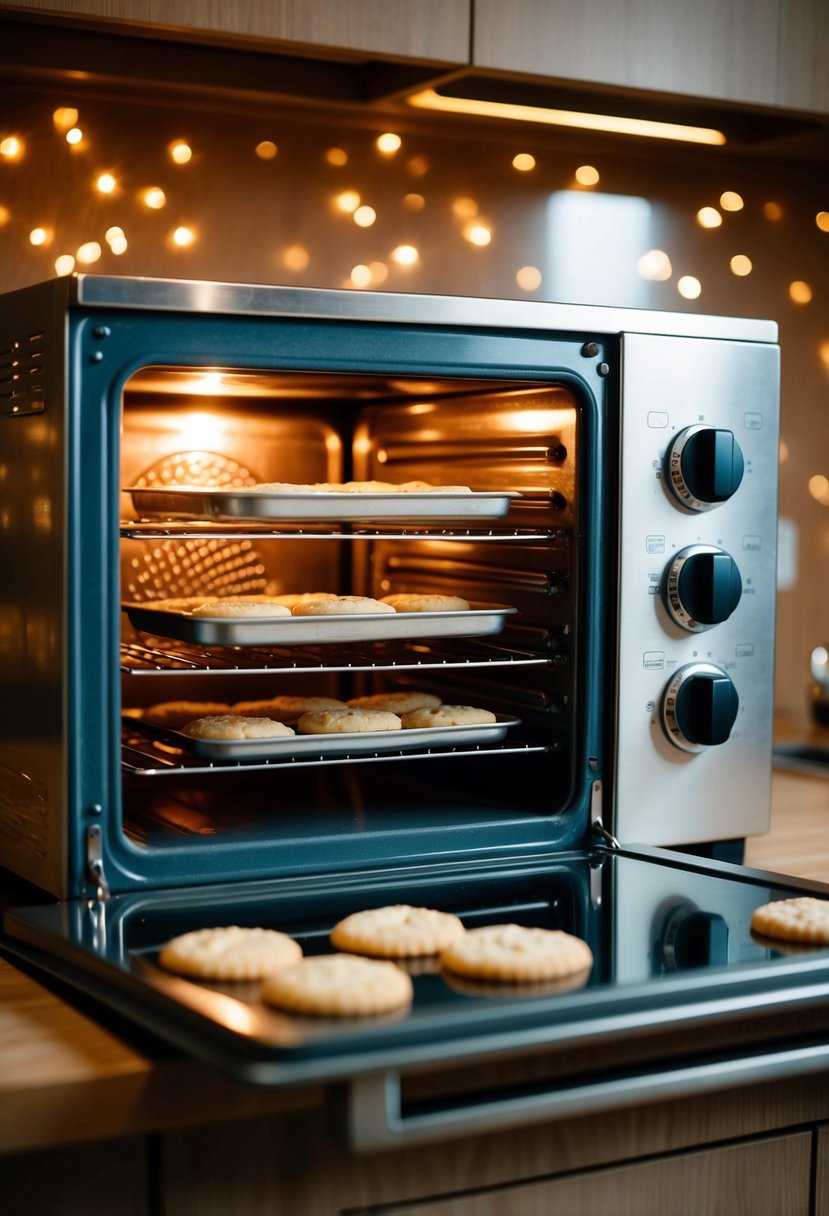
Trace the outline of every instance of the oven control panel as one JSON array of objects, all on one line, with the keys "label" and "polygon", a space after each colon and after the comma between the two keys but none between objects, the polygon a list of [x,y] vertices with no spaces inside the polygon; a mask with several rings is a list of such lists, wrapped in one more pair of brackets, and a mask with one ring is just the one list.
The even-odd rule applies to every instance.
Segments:
[{"label": "oven control panel", "polygon": [[672,845],[745,836],[766,829],[769,805],[776,578],[776,499],[778,440],[779,350],[770,344],[632,334],[623,338],[619,539],[620,553],[614,832],[621,842]]}]

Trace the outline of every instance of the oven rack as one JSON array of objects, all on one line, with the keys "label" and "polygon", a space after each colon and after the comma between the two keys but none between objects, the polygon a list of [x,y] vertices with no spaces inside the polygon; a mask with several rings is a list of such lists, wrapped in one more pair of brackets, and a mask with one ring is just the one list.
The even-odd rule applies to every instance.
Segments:
[{"label": "oven rack", "polygon": [[562,535],[561,528],[540,529],[528,527],[488,528],[433,527],[415,524],[407,527],[342,523],[338,525],[282,522],[278,525],[249,523],[173,522],[121,521],[120,536],[125,539],[144,540],[259,539],[264,538],[342,540],[417,540],[434,539],[446,541],[548,542]]},{"label": "oven rack", "polygon": [[239,675],[263,673],[303,671],[336,672],[359,671],[388,671],[413,668],[419,670],[461,669],[483,667],[548,666],[554,661],[554,656],[481,642],[446,648],[403,643],[395,647],[384,643],[381,649],[350,644],[346,652],[339,650],[332,659],[329,647],[300,647],[261,649],[246,647],[243,653],[236,649],[200,647],[196,644],[169,641],[162,647],[133,642],[121,644],[121,672],[126,675],[141,676],[174,673],[191,675],[220,673]]},{"label": "oven rack", "polygon": [[126,774],[139,777],[189,776],[227,772],[255,772],[276,769],[290,769],[361,763],[375,763],[388,761],[442,759],[475,756],[490,756],[512,754],[543,753],[551,750],[547,745],[528,743],[475,744],[375,752],[358,752],[333,756],[302,757],[252,761],[241,760],[214,762],[180,754],[173,759],[157,749],[137,732],[124,727],[122,734],[122,750],[121,769]]}]

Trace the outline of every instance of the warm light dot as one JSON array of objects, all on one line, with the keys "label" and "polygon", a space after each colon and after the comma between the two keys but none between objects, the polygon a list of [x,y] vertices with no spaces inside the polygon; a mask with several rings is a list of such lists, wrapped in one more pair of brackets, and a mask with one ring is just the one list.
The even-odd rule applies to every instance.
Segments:
[{"label": "warm light dot", "polygon": [[641,278],[653,281],[666,281],[671,278],[673,271],[669,255],[664,251],[657,249],[651,249],[637,261],[637,271]]},{"label": "warm light dot", "polygon": [[825,211],[817,213],[815,220],[817,227],[824,232],[829,232],[829,212]]},{"label": "warm light dot", "polygon": [[121,238],[125,236],[123,229],[119,226],[112,226],[105,232],[105,238],[108,243],[115,239]]},{"label": "warm light dot", "polygon": [[582,165],[574,172],[575,179],[580,185],[587,186],[592,186],[597,184],[600,179],[600,175],[598,171],[594,166],[588,165]]},{"label": "warm light dot", "polygon": [[0,155],[10,160],[17,159],[22,155],[23,147],[22,141],[17,136],[9,136],[4,138],[0,142]]},{"label": "warm light dot", "polygon": [[408,211],[415,212],[419,212],[423,210],[425,206],[425,198],[421,195],[417,193],[408,193],[403,198],[403,205]]},{"label": "warm light dot", "polygon": [[763,213],[766,219],[773,221],[779,221],[783,215],[783,208],[776,202],[770,201],[763,204]]},{"label": "warm light dot", "polygon": [[176,141],[169,146],[170,156],[175,163],[181,165],[188,163],[192,157],[192,150],[188,144],[182,141]]},{"label": "warm light dot", "polygon": [[521,289],[528,291],[536,290],[541,285],[542,279],[541,271],[537,267],[531,266],[524,266],[519,269],[516,274],[516,282]]},{"label": "warm light dot", "polygon": [[395,133],[387,132],[380,135],[375,142],[378,150],[385,155],[392,155],[398,151],[402,144],[401,137]]},{"label": "warm light dot", "polygon": [[67,143],[73,146],[77,146],[81,144],[84,138],[83,131],[77,127],[71,127],[66,133],[65,139]]},{"label": "warm light dot", "polygon": [[7,224],[11,218],[11,214],[8,208],[0,204],[0,226]]},{"label": "warm light dot", "polygon": [[97,261],[101,257],[102,251],[100,244],[94,241],[83,243],[76,252],[76,258],[79,263],[84,264],[91,264]]},{"label": "warm light dot", "polygon": [[423,177],[429,170],[429,160],[423,155],[411,158],[407,163],[406,168],[409,174],[414,177]]},{"label": "warm light dot", "polygon": [[688,299],[695,299],[700,296],[702,289],[700,281],[695,276],[682,276],[677,283],[677,289],[680,295]]},{"label": "warm light dot", "polygon": [[74,270],[75,264],[75,258],[69,254],[64,254],[57,257],[54,264],[55,271],[58,276],[64,276],[69,274]]},{"label": "warm light dot", "polygon": [[325,152],[325,160],[331,165],[339,167],[344,166],[348,161],[348,154],[344,149],[337,147],[332,147]]},{"label": "warm light dot", "polygon": [[145,205],[152,209],[160,209],[164,207],[167,201],[165,193],[160,187],[150,187],[145,189],[141,197]]},{"label": "warm light dot", "polygon": [[172,232],[172,240],[175,245],[182,248],[187,247],[193,243],[194,239],[194,234],[193,230],[186,226],[179,226]]},{"label": "warm light dot", "polygon": [[376,219],[376,212],[371,206],[363,205],[354,210],[353,219],[358,226],[365,228],[372,226]]},{"label": "warm light dot", "polygon": [[739,254],[733,256],[730,260],[730,269],[735,276],[742,277],[748,276],[753,271],[753,265],[751,259],[746,255]]},{"label": "warm light dot", "polygon": [[121,255],[126,251],[128,244],[126,237],[122,236],[113,238],[109,243],[110,245],[111,252],[116,255]]},{"label": "warm light dot", "polygon": [[779,463],[784,463],[788,460],[789,454],[789,448],[787,443],[781,437],[779,444]]},{"label": "warm light dot", "polygon": [[410,266],[415,264],[419,258],[418,250],[412,245],[405,244],[396,247],[391,254],[392,259],[399,265],[404,266]]},{"label": "warm light dot", "polygon": [[491,229],[487,225],[478,221],[468,223],[464,226],[462,234],[465,240],[474,245],[479,247],[483,247],[490,244],[492,237]]},{"label": "warm light dot", "polygon": [[342,192],[336,197],[335,202],[336,207],[345,213],[353,213],[360,206],[360,196],[355,190],[347,190]]},{"label": "warm light dot", "polygon": [[374,261],[369,264],[369,269],[371,273],[373,283],[377,285],[385,282],[388,277],[389,271],[387,266],[384,262],[378,261]]},{"label": "warm light dot", "polygon": [[829,376],[829,339],[825,339],[820,345],[818,349],[818,354],[825,371]]},{"label": "warm light dot", "polygon": [[77,109],[72,107],[59,107],[53,111],[53,122],[56,129],[64,132],[76,125],[78,120],[79,114]]},{"label": "warm light dot", "polygon": [[812,476],[809,480],[808,487],[810,495],[817,500],[825,505],[829,505],[829,478],[821,474]]},{"label": "warm light dot", "polygon": [[535,158],[530,153],[520,153],[515,155],[512,161],[512,165],[517,171],[524,172],[528,172],[535,168],[536,164]]},{"label": "warm light dot", "polygon": [[42,227],[37,227],[30,231],[29,237],[30,243],[34,246],[45,246],[51,241],[52,234],[49,229]]},{"label": "warm light dot", "polygon": [[302,246],[297,244],[287,247],[284,251],[282,257],[282,262],[287,269],[298,272],[304,270],[309,265],[310,257],[308,250]]},{"label": "warm light dot", "polygon": [[697,213],[696,218],[699,225],[704,228],[711,229],[721,226],[722,222],[722,217],[719,211],[715,207],[702,207]]},{"label": "warm light dot", "polygon": [[105,194],[109,194],[113,193],[117,185],[115,177],[109,173],[103,173],[97,179],[95,184],[98,191]]},{"label": "warm light dot", "polygon": [[812,290],[808,283],[804,281],[794,281],[789,284],[789,295],[792,301],[797,304],[806,304],[810,302],[812,298]]},{"label": "warm light dot", "polygon": [[361,264],[353,267],[350,276],[350,280],[354,287],[363,288],[369,286],[372,277],[370,268],[365,265]]},{"label": "warm light dot", "polygon": [[454,215],[460,219],[469,219],[477,215],[478,211],[478,205],[473,199],[466,197],[459,197],[452,201],[452,210]]},{"label": "warm light dot", "polygon": [[741,195],[733,191],[724,191],[720,197],[720,205],[725,211],[735,212],[744,208],[744,201]]},{"label": "warm light dot", "polygon": [[276,157],[278,150],[277,146],[273,141],[265,140],[258,143],[255,148],[255,153],[258,158],[265,160],[270,160]]}]

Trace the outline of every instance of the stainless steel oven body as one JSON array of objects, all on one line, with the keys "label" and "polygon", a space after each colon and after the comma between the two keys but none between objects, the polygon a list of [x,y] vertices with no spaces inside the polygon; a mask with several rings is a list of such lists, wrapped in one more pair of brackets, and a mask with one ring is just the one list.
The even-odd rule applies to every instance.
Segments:
[{"label": "stainless steel oven body", "polygon": [[[772,700],[778,377],[776,326],[765,322],[540,304],[78,276],[7,296],[2,307],[3,720],[0,862],[63,898],[89,891],[100,861],[110,890],[247,877],[465,853],[473,834],[476,849],[572,847],[588,840],[597,821],[621,841],[672,845],[742,837],[767,827]],[[434,778],[426,749],[345,761],[353,787],[308,757],[293,756],[259,778],[139,748],[121,722],[150,703],[184,698],[229,703],[282,690],[347,694],[425,682],[453,703],[485,703],[519,723],[499,743],[437,748]],[[398,641],[351,633],[364,647],[250,648],[145,644],[156,618],[123,616],[123,604],[146,608],[171,595],[269,590],[440,591],[510,610],[494,619],[497,636],[431,638],[420,619]],[[418,521],[399,515],[343,521],[216,516],[209,490],[243,490],[252,483],[340,481],[349,477],[471,486],[477,496],[514,493],[505,517],[452,519],[451,496]],[[201,504],[143,519],[123,487],[180,489],[183,482],[209,491]],[[404,788],[423,787],[406,809],[353,786],[391,783],[402,764]],[[229,821],[225,805],[254,780],[244,828]],[[331,823],[311,827],[303,802],[330,807]],[[359,830],[336,821],[339,803],[369,818]],[[430,787],[457,787],[448,802],[429,812]]]}]

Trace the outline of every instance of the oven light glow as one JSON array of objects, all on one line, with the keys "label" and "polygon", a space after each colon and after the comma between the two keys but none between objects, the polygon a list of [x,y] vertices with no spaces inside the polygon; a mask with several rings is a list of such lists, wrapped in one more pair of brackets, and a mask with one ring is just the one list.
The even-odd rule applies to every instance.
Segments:
[{"label": "oven light glow", "polygon": [[67,143],[71,146],[76,147],[80,146],[84,139],[83,131],[79,127],[75,126],[67,130],[65,137]]},{"label": "oven light glow", "polygon": [[95,184],[96,188],[100,193],[109,195],[115,191],[117,184],[115,177],[110,172],[106,172],[99,175]]},{"label": "oven light glow", "polygon": [[406,165],[407,172],[414,177],[420,177],[424,176],[429,172],[430,166],[429,160],[424,155],[419,155],[410,159]]},{"label": "oven light glow", "polygon": [[79,111],[73,107],[59,107],[52,112],[53,123],[57,131],[65,132],[78,124]]},{"label": "oven light glow", "polygon": [[71,274],[75,267],[75,259],[73,255],[69,254],[62,254],[55,259],[54,266],[56,274],[60,277]]},{"label": "oven light glow", "polygon": [[197,393],[201,395],[214,394],[221,390],[224,384],[224,378],[222,374],[217,372],[209,372],[198,376],[188,383],[188,390],[193,393]]},{"label": "oven light glow", "polygon": [[174,245],[180,248],[185,248],[191,245],[194,241],[195,235],[192,229],[186,226],[179,226],[172,232],[171,239]]},{"label": "oven light glow", "polygon": [[802,305],[808,304],[812,298],[812,290],[809,284],[804,281],[798,281],[790,282],[789,289],[789,295],[792,301],[797,304]]},{"label": "oven light glow", "polygon": [[34,246],[44,246],[50,243],[52,236],[51,230],[43,227],[36,227],[30,232],[29,237],[30,243]]},{"label": "oven light glow", "polygon": [[192,149],[186,142],[179,140],[172,143],[169,147],[170,158],[177,164],[182,165],[186,164],[192,159]]},{"label": "oven light glow", "polygon": [[383,261],[373,261],[369,263],[369,269],[372,275],[372,281],[375,286],[378,286],[385,282],[388,277],[389,271],[388,267]]},{"label": "oven light glow", "polygon": [[783,216],[783,209],[781,205],[774,201],[768,201],[763,206],[763,213],[765,218],[773,222],[779,221]]},{"label": "oven light glow", "polygon": [[166,196],[163,190],[159,187],[147,187],[142,194],[142,200],[146,206],[154,210],[160,209],[164,207],[166,203]]},{"label": "oven light glow", "polygon": [[469,222],[464,226],[462,235],[466,241],[475,246],[480,247],[484,247],[490,244],[492,239],[492,232],[490,227],[481,221]]},{"label": "oven light glow", "polygon": [[[196,410],[186,414],[178,423],[176,430],[182,450],[208,450],[220,448],[226,437],[226,426],[221,416],[204,410]],[[196,392],[201,391],[194,386]]]},{"label": "oven light glow", "polygon": [[522,290],[529,291],[534,291],[540,287],[542,280],[542,274],[539,268],[530,265],[519,268],[516,274],[516,283]]},{"label": "oven light glow", "polygon": [[399,245],[391,252],[391,257],[399,266],[411,266],[417,263],[419,259],[419,254],[417,248],[411,245]]},{"label": "oven light glow", "polygon": [[370,269],[367,265],[359,264],[352,268],[350,276],[350,282],[355,288],[362,289],[367,288],[370,284],[372,278]]},{"label": "oven light glow", "polygon": [[400,136],[395,133],[388,132],[380,135],[375,142],[378,149],[383,155],[393,155],[399,150],[402,144],[402,140]]},{"label": "oven light glow", "polygon": [[819,211],[815,218],[815,223],[820,230],[824,232],[829,232],[829,212],[825,211]]},{"label": "oven light glow", "polygon": [[574,175],[575,179],[580,186],[590,187],[596,185],[600,180],[600,175],[598,170],[592,165],[582,165],[577,168]]},{"label": "oven light glow", "polygon": [[725,211],[735,212],[744,208],[744,201],[742,197],[739,193],[732,191],[724,191],[720,197],[720,205]]},{"label": "oven light glow", "polygon": [[664,251],[657,249],[651,249],[637,261],[637,272],[642,278],[652,281],[666,281],[671,278],[673,270],[669,255]]},{"label": "oven light glow", "polygon": [[540,123],[550,125],[580,128],[606,132],[656,138],[664,138],[713,145],[726,144],[726,135],[715,129],[611,115],[598,114],[442,95],[429,88],[407,97],[407,103],[417,108],[453,113]]},{"label": "oven light glow", "polygon": [[291,245],[284,250],[282,257],[283,265],[289,270],[297,272],[302,271],[307,268],[310,260],[310,255],[307,249],[300,245]]},{"label": "oven light glow", "polygon": [[820,343],[818,350],[818,354],[825,372],[829,375],[829,338]]},{"label": "oven light glow", "polygon": [[333,166],[340,167],[344,166],[348,161],[348,154],[344,149],[337,147],[332,147],[327,150],[325,154],[325,159],[327,163]]},{"label": "oven light glow", "polygon": [[3,226],[8,223],[11,217],[11,211],[6,207],[0,204],[0,226]]},{"label": "oven light glow", "polygon": [[702,290],[701,281],[694,276],[687,275],[681,277],[677,283],[677,289],[680,295],[687,299],[697,299],[701,294]]},{"label": "oven light glow", "polygon": [[366,228],[371,226],[375,223],[376,217],[376,211],[371,207],[366,205],[362,205],[353,212],[353,220],[359,227]]},{"label": "oven light glow", "polygon": [[518,172],[531,172],[536,166],[536,162],[535,157],[528,153],[517,153],[512,160],[512,165]]},{"label": "oven light glow", "polygon": [[78,262],[86,265],[91,264],[100,259],[102,251],[100,244],[94,241],[83,243],[76,252],[76,257]]},{"label": "oven light glow", "polygon": [[810,495],[823,505],[829,505],[829,478],[822,474],[818,474],[811,477],[808,483],[808,487]]},{"label": "oven light glow", "polygon": [[722,225],[722,216],[716,208],[708,206],[700,209],[697,213],[697,221],[701,227],[708,229],[719,227]]},{"label": "oven light glow", "polygon": [[9,136],[0,140],[0,155],[10,160],[15,160],[21,158],[23,151],[23,143],[17,136]]},{"label": "oven light glow", "polygon": [[747,255],[737,254],[730,259],[730,269],[735,276],[742,277],[748,276],[752,272],[753,266],[751,260]]},{"label": "oven light glow", "polygon": [[466,197],[459,197],[452,201],[452,213],[459,219],[470,219],[476,216],[478,212],[478,205],[473,199]]},{"label": "oven light glow", "polygon": [[263,160],[273,160],[277,155],[278,149],[276,144],[272,141],[268,140],[263,140],[258,143],[255,148],[255,153],[257,157]]},{"label": "oven light glow", "polygon": [[335,205],[341,211],[347,214],[351,214],[355,212],[360,205],[361,200],[358,192],[354,190],[345,190],[335,197]]},{"label": "oven light glow", "polygon": [[405,209],[412,212],[419,212],[423,210],[425,206],[425,198],[420,193],[407,193],[403,198],[402,202]]}]

